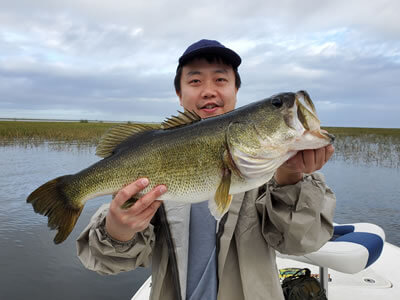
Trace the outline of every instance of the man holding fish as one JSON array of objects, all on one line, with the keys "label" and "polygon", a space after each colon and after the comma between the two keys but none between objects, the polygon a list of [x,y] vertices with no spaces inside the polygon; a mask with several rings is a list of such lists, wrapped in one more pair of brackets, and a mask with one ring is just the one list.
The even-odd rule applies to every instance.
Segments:
[{"label": "man holding fish", "polygon": [[[194,126],[203,122],[201,145],[214,143],[207,140],[207,136],[218,136],[219,124],[225,124],[220,163],[214,162],[210,154],[209,163],[219,165],[218,174],[201,170],[204,162],[186,166],[185,178],[190,177],[194,171],[195,180],[187,183],[188,188],[200,187],[190,191],[174,192],[174,183],[143,176],[119,190],[109,205],[101,207],[77,241],[78,255],[85,267],[103,274],[113,274],[134,269],[140,266],[152,266],[152,284],[151,299],[283,299],[275,259],[275,250],[287,254],[300,255],[318,250],[332,236],[335,196],[325,183],[322,175],[313,172],[321,169],[333,154],[332,136],[320,129],[314,106],[306,92],[289,93],[276,95],[256,106],[241,109],[255,111],[263,105],[267,105],[268,116],[255,113],[251,118],[231,120],[231,114],[240,110],[235,110],[237,93],[241,83],[238,68],[242,60],[235,52],[212,40],[200,40],[189,47],[180,58],[175,80],[176,93],[185,112],[164,122],[163,129],[171,132],[180,128],[180,136],[187,134],[186,141],[197,132]],[[208,189],[216,196],[210,201],[197,202],[196,195],[204,201],[210,192],[201,185],[209,180],[217,183]],[[256,127],[270,117],[267,124],[268,134]],[[200,143],[193,143],[181,149],[194,148]],[[240,125],[254,121],[246,130]],[[207,152],[203,149],[199,155],[198,162]],[[104,150],[103,158],[109,156],[109,150]],[[192,125],[194,131],[183,132]],[[187,185],[181,181],[177,189]],[[125,205],[133,197],[136,202]],[[174,138],[173,133],[169,133],[169,140]],[[169,202],[168,192],[173,196]]]}]

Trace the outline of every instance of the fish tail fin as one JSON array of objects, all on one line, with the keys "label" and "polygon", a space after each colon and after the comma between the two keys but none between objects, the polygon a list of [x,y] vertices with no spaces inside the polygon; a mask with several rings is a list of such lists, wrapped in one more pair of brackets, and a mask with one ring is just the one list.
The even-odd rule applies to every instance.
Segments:
[{"label": "fish tail fin", "polygon": [[57,229],[58,231],[54,239],[54,243],[58,244],[64,241],[69,235],[73,229],[82,211],[84,205],[77,206],[75,201],[67,196],[64,190],[65,182],[73,175],[65,175],[67,176],[62,176],[49,181],[38,188],[29,195],[26,202],[32,204],[35,212],[48,217],[48,227],[53,230]]}]

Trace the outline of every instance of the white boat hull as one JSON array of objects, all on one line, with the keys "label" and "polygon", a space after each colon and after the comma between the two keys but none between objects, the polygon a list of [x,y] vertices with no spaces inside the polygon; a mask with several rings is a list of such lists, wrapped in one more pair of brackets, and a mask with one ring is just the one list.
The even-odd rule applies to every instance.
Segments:
[{"label": "white boat hull", "polygon": [[[389,243],[385,242],[382,254],[376,262],[368,268],[355,274],[346,274],[330,269],[328,272],[330,280],[328,287],[328,300],[352,300],[356,299],[377,300],[400,300],[400,248]],[[277,257],[277,264],[279,269],[288,268],[309,268],[313,274],[319,274],[319,267],[290,259]],[[150,295],[151,283],[151,278],[150,276],[132,298],[132,300],[148,300]]]}]

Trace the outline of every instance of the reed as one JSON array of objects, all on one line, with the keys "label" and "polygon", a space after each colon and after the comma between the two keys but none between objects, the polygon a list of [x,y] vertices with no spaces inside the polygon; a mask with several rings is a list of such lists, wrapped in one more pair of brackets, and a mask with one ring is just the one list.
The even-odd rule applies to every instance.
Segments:
[{"label": "reed", "polygon": [[340,137],[343,136],[378,136],[398,138],[400,138],[400,128],[368,128],[348,127],[322,127],[325,129],[336,136]]},{"label": "reed", "polygon": [[352,163],[358,163],[395,168],[400,168],[400,129],[382,128],[356,128],[328,127],[324,128],[336,136],[334,144],[335,148],[335,154],[332,160],[341,160],[348,161]]},{"label": "reed", "polygon": [[72,122],[40,122],[18,121],[0,121],[0,141],[4,143],[25,143],[29,142],[36,143],[42,141],[78,142],[92,144],[96,144],[101,136],[111,127],[117,125],[116,123]]}]

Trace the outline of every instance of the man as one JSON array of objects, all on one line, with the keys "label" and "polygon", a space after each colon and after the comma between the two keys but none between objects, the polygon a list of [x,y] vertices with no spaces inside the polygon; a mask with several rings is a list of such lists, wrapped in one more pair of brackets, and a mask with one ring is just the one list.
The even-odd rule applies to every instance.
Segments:
[{"label": "man", "polygon": [[[146,187],[149,183],[146,178],[139,179],[119,191],[108,207],[101,208],[93,217],[91,222],[78,239],[78,255],[85,266],[100,273],[109,274],[130,270],[152,263],[152,286],[151,299],[283,299],[275,262],[275,250],[288,254],[299,255],[317,250],[331,237],[333,230],[332,222],[335,204],[334,193],[325,185],[322,175],[311,174],[322,167],[334,152],[332,145],[320,149],[302,151],[278,168],[272,180],[259,188],[234,196],[229,210],[218,223],[209,213],[206,202],[191,205],[168,202],[162,203],[156,199],[168,189],[162,185],[156,187],[140,199],[130,208],[126,210],[120,208],[124,202]],[[219,115],[233,110],[236,104],[236,96],[241,83],[237,69],[241,62],[239,55],[216,41],[202,40],[191,45],[180,58],[175,80],[175,88],[181,104],[185,110],[194,111],[203,118]]]}]

